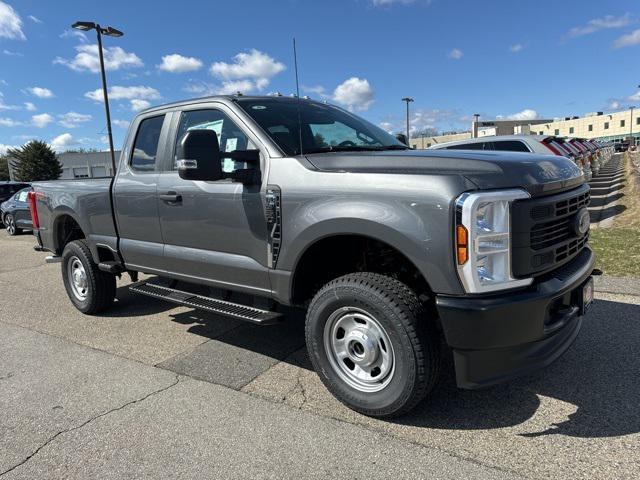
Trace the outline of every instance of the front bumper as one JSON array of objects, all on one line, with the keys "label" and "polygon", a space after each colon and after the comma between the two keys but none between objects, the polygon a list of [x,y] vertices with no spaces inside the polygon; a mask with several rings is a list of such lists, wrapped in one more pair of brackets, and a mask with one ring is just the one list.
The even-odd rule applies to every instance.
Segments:
[{"label": "front bumper", "polygon": [[446,340],[453,351],[457,383],[460,388],[473,389],[501,382],[549,365],[565,352],[576,338],[583,320],[580,306],[583,285],[588,281],[594,268],[595,256],[588,246],[573,260],[540,279],[533,285],[525,290],[503,293],[499,295],[471,297],[436,296],[436,303]]}]

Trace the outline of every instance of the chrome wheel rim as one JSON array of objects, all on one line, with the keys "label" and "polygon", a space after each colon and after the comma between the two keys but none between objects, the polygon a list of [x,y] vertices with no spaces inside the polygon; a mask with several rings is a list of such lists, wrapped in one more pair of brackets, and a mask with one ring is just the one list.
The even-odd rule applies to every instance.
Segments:
[{"label": "chrome wheel rim", "polygon": [[5,218],[7,232],[12,235],[15,233],[15,222],[12,216],[10,215]]},{"label": "chrome wheel rim", "polygon": [[73,294],[78,300],[83,301],[85,300],[88,294],[88,281],[85,269],[82,263],[78,257],[74,256],[69,260],[67,270],[68,279]]},{"label": "chrome wheel rim", "polygon": [[363,392],[376,392],[385,388],[392,380],[395,370],[395,354],[389,337],[382,325],[374,317],[364,310],[353,307],[342,307],[331,314],[325,325],[324,334],[324,345],[331,366],[340,379],[356,390]]}]

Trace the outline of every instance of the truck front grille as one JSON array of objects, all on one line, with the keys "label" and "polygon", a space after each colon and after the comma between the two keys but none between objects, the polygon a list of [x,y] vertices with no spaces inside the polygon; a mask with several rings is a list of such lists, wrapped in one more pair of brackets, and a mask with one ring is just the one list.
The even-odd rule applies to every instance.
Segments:
[{"label": "truck front grille", "polygon": [[589,205],[590,197],[589,187],[585,184],[573,190],[550,196],[514,202],[512,213],[512,230],[513,234],[512,247],[512,269],[514,277],[524,277],[541,274],[550,271],[574,257],[582,250],[587,243],[589,234],[581,235],[575,231],[574,226],[578,212]]}]

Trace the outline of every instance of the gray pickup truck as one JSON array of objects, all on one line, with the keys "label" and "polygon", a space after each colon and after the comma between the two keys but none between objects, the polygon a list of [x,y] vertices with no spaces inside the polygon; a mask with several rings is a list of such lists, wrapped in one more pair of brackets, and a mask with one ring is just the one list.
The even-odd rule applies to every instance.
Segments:
[{"label": "gray pickup truck", "polygon": [[[347,406],[368,415],[382,417],[406,413],[433,390],[444,355],[453,355],[458,386],[477,389],[546,366],[560,356],[574,340],[593,297],[594,255],[588,245],[590,191],[576,165],[563,157],[504,152],[412,151],[381,129],[339,107],[304,99],[237,95],[203,98],[152,108],[139,114],[131,124],[114,178],[36,183],[30,201],[38,250],[52,252],[46,261],[61,262],[62,278],[71,301],[82,313],[98,314],[114,302],[117,275],[129,274],[136,293],[264,325],[280,320],[283,305],[306,308],[306,339],[309,356],[324,385]],[[150,275],[140,282],[138,273]]]}]

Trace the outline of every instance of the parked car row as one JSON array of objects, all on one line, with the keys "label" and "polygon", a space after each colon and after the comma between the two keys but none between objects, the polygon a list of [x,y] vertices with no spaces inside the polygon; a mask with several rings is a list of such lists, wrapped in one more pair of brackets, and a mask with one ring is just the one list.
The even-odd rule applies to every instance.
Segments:
[{"label": "parked car row", "polygon": [[24,230],[28,230],[32,229],[32,223],[31,216],[27,200],[29,191],[32,191],[32,187],[26,183],[7,182],[0,184],[0,216],[0,224],[4,225],[8,234],[12,236],[19,234]]},{"label": "parked car row", "polygon": [[539,135],[503,135],[471,139],[445,143],[431,146],[429,149],[502,151],[519,152],[563,156],[572,160],[581,170],[587,181],[599,173],[601,167],[609,161],[614,152],[613,147],[609,144],[603,144],[593,140]]}]

